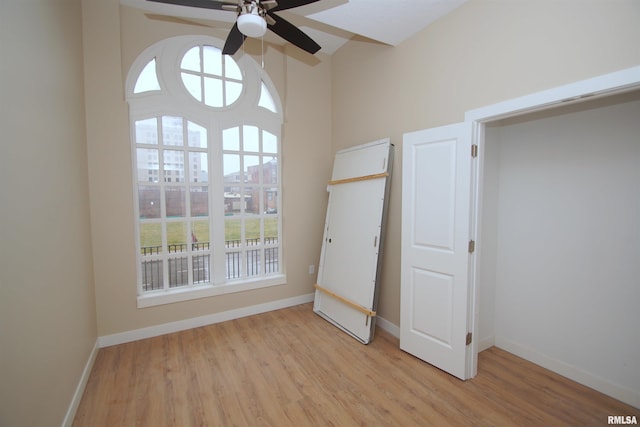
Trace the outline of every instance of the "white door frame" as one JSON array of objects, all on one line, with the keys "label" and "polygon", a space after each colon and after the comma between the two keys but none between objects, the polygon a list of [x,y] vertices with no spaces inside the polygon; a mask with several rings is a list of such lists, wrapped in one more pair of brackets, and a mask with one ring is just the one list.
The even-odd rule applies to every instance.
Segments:
[{"label": "white door frame", "polygon": [[[473,336],[478,338],[479,294],[480,284],[478,276],[478,260],[482,255],[482,240],[478,225],[483,220],[480,216],[483,190],[485,126],[489,123],[506,118],[549,109],[561,106],[623,93],[640,89],[640,65],[619,71],[576,82],[472,110],[465,112],[465,122],[472,122],[472,144],[477,145],[479,161],[472,177],[472,192],[474,196],[472,201],[471,224],[472,239],[476,241],[476,257],[469,270],[470,291],[469,318],[473,320]],[[477,374],[477,368],[478,340],[473,338],[471,352],[471,378]]]}]

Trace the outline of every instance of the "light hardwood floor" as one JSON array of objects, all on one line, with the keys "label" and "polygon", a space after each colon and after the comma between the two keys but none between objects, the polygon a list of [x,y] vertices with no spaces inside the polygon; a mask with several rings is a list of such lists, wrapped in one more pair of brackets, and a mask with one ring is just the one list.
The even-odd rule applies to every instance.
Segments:
[{"label": "light hardwood floor", "polygon": [[463,382],[401,351],[397,338],[378,328],[374,341],[364,346],[313,313],[311,303],[168,335],[100,349],[73,426],[181,426],[443,426],[607,426],[607,415],[635,415],[640,423],[640,411],[496,348],[489,349],[479,354],[479,370],[477,378]]}]

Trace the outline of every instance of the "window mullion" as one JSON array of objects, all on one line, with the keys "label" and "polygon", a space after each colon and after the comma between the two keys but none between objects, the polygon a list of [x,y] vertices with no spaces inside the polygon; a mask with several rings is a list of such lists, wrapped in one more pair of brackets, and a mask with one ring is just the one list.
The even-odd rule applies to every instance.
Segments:
[{"label": "window mullion", "polygon": [[157,117],[157,134],[158,164],[158,180],[160,192],[160,208],[161,238],[161,244],[162,246],[160,251],[162,264],[162,285],[163,283],[162,289],[165,291],[169,290],[169,266],[167,230],[166,213],[166,192],[165,169],[164,165],[165,161],[165,155],[163,143],[164,133],[162,122],[162,116]]},{"label": "window mullion", "polygon": [[263,136],[262,129],[258,132],[259,138],[259,143],[258,166],[259,164],[258,183],[259,209],[258,213],[259,217],[259,243],[258,247],[260,270],[261,274],[265,274],[266,270],[264,245],[265,239],[265,230],[264,217],[266,210],[266,202],[264,192],[264,158],[262,154],[263,150],[263,142],[262,140]]},{"label": "window mullion", "polygon": [[182,152],[183,157],[182,168],[183,177],[182,184],[184,189],[185,215],[185,253],[187,268],[187,286],[194,286],[193,263],[193,234],[192,229],[191,194],[191,160],[189,154],[190,150],[188,140],[188,122],[183,116],[182,121],[182,139],[183,143]]},{"label": "window mullion", "polygon": [[247,203],[246,196],[246,186],[244,140],[245,136],[243,127],[241,125],[240,130],[240,148],[241,148],[239,157],[240,179],[239,187],[240,191],[240,246],[240,259],[239,261],[240,277],[247,277],[247,272],[246,266],[247,260],[247,252],[246,248],[247,244],[246,235],[246,207]]},{"label": "window mullion", "polygon": [[163,276],[163,290],[167,291],[170,287],[169,284],[169,269],[168,265],[170,259],[168,254],[167,231],[167,222],[163,217],[162,224],[162,250],[160,251],[161,255],[162,262]]},{"label": "window mullion", "polygon": [[215,125],[211,124],[209,129],[209,181],[211,197],[209,201],[210,235],[212,258],[213,283],[217,284],[226,282],[226,255],[225,238],[224,189],[223,164],[222,135],[222,129],[214,129]]}]

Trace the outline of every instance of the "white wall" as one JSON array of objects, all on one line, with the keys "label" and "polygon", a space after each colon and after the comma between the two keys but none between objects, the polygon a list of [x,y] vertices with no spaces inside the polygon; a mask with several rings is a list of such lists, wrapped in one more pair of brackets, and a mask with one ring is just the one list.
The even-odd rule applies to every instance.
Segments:
[{"label": "white wall", "polygon": [[483,208],[480,327],[480,339],[487,343],[491,338],[491,319],[496,345],[630,403],[640,406],[640,312],[636,307],[640,299],[640,139],[640,100],[627,95],[582,105],[577,108],[541,113],[526,119],[514,119],[487,132],[485,196]]}]

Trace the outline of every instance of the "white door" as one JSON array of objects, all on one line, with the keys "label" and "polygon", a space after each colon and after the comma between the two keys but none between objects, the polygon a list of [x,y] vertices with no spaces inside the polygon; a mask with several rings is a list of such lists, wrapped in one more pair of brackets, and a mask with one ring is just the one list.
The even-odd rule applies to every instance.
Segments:
[{"label": "white door", "polygon": [[475,161],[471,149],[471,123],[467,122],[405,134],[403,140],[401,302],[400,348],[461,379],[475,377],[475,354],[467,343],[467,334],[473,330],[472,303],[473,299],[470,291],[469,268],[473,256],[470,251],[471,185],[471,169]]}]

